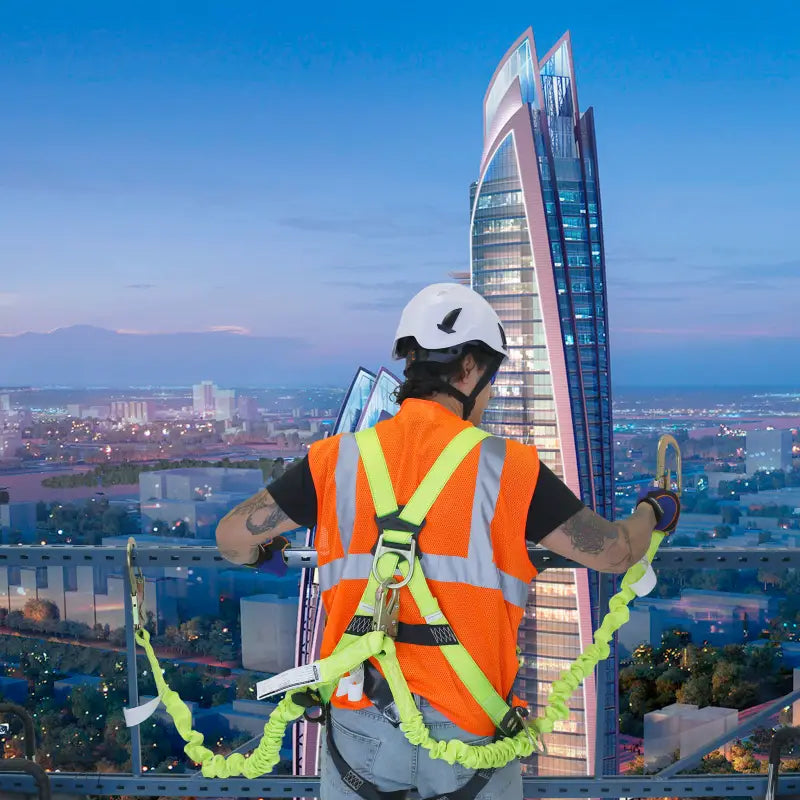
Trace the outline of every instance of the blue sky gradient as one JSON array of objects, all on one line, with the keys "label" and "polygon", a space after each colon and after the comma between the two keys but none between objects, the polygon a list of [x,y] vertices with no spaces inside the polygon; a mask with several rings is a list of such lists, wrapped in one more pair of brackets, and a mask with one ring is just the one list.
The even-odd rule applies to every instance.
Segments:
[{"label": "blue sky gradient", "polygon": [[[468,267],[468,185],[476,177],[482,144],[482,98],[495,67],[515,37],[532,24],[541,56],[567,28],[572,33],[581,108],[595,107],[606,240],[614,379],[622,383],[705,382],[786,384],[800,343],[800,257],[797,246],[800,107],[800,7],[793,3],[530,3],[502,3],[136,3],[4,3],[0,9],[0,271],[0,334],[45,331],[81,323],[137,333],[236,329],[260,337],[292,336],[306,340],[310,358],[373,363],[384,360],[401,306],[421,286]],[[667,341],[675,355],[657,381],[642,377]]]}]

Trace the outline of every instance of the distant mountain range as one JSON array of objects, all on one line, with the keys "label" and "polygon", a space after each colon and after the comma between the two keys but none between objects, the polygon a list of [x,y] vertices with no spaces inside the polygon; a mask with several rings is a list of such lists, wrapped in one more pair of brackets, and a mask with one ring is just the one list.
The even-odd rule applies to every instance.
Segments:
[{"label": "distant mountain range", "polygon": [[[161,334],[122,333],[94,326],[78,325],[44,333],[29,333],[0,337],[0,386],[21,385],[103,386],[188,385],[207,378],[223,386],[330,385],[347,386],[359,364],[371,369],[390,364],[387,348],[367,337],[358,352],[344,353],[332,360],[321,355],[305,339],[293,337],[260,337],[225,331]],[[629,386],[784,386],[795,381],[800,341],[797,337],[750,338],[722,341],[682,339],[653,346],[648,341],[634,348],[622,337],[612,338],[611,357],[614,384]],[[392,363],[397,374],[401,374],[400,364]]]},{"label": "distant mountain range", "polygon": [[215,380],[219,385],[272,385],[310,381],[318,386],[327,383],[347,383],[358,365],[343,358],[336,364],[319,357],[303,339],[288,337],[259,337],[224,331],[212,332],[156,334],[122,333],[94,326],[77,325],[45,333],[27,333],[11,336],[0,336],[0,385],[29,385],[114,386],[157,384],[164,385],[187,385],[205,379]]}]

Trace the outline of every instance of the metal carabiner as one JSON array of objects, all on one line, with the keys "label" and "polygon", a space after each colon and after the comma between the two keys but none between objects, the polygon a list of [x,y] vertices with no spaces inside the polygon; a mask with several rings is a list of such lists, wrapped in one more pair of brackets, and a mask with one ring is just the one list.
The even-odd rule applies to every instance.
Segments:
[{"label": "metal carabiner", "polygon": [[682,461],[680,448],[678,442],[672,435],[664,434],[659,438],[657,453],[656,480],[656,485],[665,490],[670,491],[672,487],[671,471],[666,466],[666,455],[670,444],[675,451],[676,457],[676,483],[678,497],[682,492]]},{"label": "metal carabiner", "polygon": [[399,620],[399,594],[392,576],[381,582],[375,593],[375,608],[373,616],[373,630],[382,632],[393,639],[397,636]]},{"label": "metal carabiner", "polygon": [[144,592],[145,582],[141,567],[134,567],[135,549],[136,545],[134,537],[129,537],[127,544],[126,556],[128,575],[129,588],[131,600],[132,614],[134,630],[138,630],[144,626],[145,619],[144,604]]}]

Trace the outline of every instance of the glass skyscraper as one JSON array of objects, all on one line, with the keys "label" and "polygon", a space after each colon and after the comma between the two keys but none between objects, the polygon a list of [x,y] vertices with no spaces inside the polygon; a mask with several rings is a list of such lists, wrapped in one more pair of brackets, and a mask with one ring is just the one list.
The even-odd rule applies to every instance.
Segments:
[{"label": "glass skyscraper", "polygon": [[[510,354],[494,386],[494,398],[484,417],[484,427],[492,433],[536,444],[541,458],[589,506],[610,519],[613,512],[612,432],[603,238],[593,113],[579,114],[570,38],[568,33],[540,60],[537,55],[530,28],[511,46],[495,72],[484,99],[484,143],[478,180],[471,186],[471,284],[488,299],[504,322]],[[536,716],[543,711],[552,682],[592,640],[592,627],[597,624],[596,579],[585,570],[547,570],[533,583],[519,639],[525,660],[517,685]],[[607,703],[597,712],[595,677],[590,677],[570,700],[570,721],[559,723],[546,740],[548,754],[533,757],[525,770],[539,774],[577,775],[595,771],[596,734],[603,736],[603,772],[616,771],[616,670],[612,667],[605,672]]]}]

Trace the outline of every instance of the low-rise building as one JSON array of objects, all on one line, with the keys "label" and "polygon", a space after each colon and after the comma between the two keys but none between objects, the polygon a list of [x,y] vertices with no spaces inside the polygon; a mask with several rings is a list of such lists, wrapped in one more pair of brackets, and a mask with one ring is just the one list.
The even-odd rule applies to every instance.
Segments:
[{"label": "low-rise building", "polygon": [[644,758],[646,771],[654,771],[667,765],[677,758],[683,758],[703,751],[708,744],[723,734],[734,730],[738,724],[738,713],[737,709],[708,706],[700,709],[695,705],[675,703],[658,711],[654,711],[644,715]]}]

